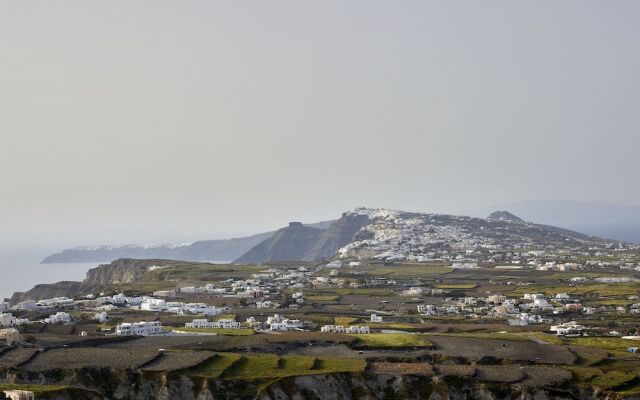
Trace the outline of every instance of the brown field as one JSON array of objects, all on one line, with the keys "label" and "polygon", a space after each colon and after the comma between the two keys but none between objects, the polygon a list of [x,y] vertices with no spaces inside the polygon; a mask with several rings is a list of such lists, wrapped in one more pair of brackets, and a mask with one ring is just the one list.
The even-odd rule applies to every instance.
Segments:
[{"label": "brown field", "polygon": [[433,368],[430,364],[422,363],[401,363],[379,362],[370,362],[367,371],[374,374],[404,375],[413,375],[432,376],[434,372]]},{"label": "brown field", "polygon": [[476,372],[474,376],[475,379],[486,381],[511,383],[519,381],[525,377],[524,373],[517,365],[476,365]]},{"label": "brown field", "polygon": [[520,382],[522,385],[535,387],[546,386],[557,386],[565,383],[572,379],[572,375],[570,371],[558,367],[538,366],[524,366],[523,368],[526,378]]},{"label": "brown field", "polygon": [[118,369],[124,369],[141,366],[150,362],[160,355],[156,349],[118,349],[106,348],[87,347],[83,348],[53,349],[39,353],[23,367],[30,371],[43,371],[55,369],[68,369],[92,367],[110,367]]},{"label": "brown field", "polygon": [[482,338],[469,338],[449,336],[429,335],[429,339],[436,347],[434,353],[441,354],[451,357],[458,357],[473,361],[477,361],[487,358],[518,361],[528,361],[549,364],[573,364],[576,360],[576,356],[563,346],[542,344],[524,340],[507,340]]},{"label": "brown field", "polygon": [[436,374],[445,376],[466,377],[472,377],[476,372],[476,367],[471,365],[458,365],[452,364],[450,365],[434,365],[434,369]]},{"label": "brown field", "polygon": [[26,362],[38,352],[38,350],[34,348],[13,348],[15,349],[8,350],[0,354],[0,367],[16,367]]}]

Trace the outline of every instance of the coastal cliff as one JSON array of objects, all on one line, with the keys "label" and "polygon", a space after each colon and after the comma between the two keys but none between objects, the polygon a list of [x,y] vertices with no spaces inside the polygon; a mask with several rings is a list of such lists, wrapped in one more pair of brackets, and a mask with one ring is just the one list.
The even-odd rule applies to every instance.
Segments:
[{"label": "coastal cliff", "polygon": [[160,267],[174,265],[178,263],[183,264],[190,264],[187,262],[180,262],[169,260],[157,260],[119,259],[107,264],[103,264],[89,270],[86,275],[85,280],[81,282],[69,281],[65,281],[49,284],[40,284],[25,292],[15,292],[11,298],[11,303],[16,303],[27,300],[38,300],[56,297],[76,297],[80,295],[87,294],[97,289],[113,284],[118,284],[133,283],[139,281],[145,272],[154,267]]},{"label": "coastal cliff", "polygon": [[167,400],[171,399],[192,400],[235,399],[285,400],[362,399],[378,400],[391,399],[406,399],[459,400],[466,399],[495,400],[499,399],[538,400],[581,399],[604,400],[615,400],[623,398],[592,388],[584,388],[573,385],[552,389],[543,385],[533,386],[500,382],[483,382],[469,378],[431,377],[416,375],[374,374],[323,374],[264,380],[207,379],[194,377],[179,373],[148,373],[135,370],[122,371],[109,368],[95,369],[88,368],[78,370],[58,371],[47,374],[23,374],[8,370],[0,371],[0,384],[37,384],[60,385],[59,389],[41,393],[38,398],[50,400],[94,400],[106,398],[121,400]]}]

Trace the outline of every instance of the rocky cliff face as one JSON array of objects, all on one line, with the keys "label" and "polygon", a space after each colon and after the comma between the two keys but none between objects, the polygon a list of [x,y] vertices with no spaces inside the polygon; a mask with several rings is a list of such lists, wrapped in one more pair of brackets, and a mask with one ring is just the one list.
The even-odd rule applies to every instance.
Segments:
[{"label": "rocky cliff face", "polygon": [[272,380],[239,381],[235,380],[195,378],[177,373],[144,373],[132,370],[122,371],[106,368],[63,371],[46,374],[25,374],[5,370],[0,372],[0,383],[25,383],[65,385],[71,388],[40,394],[38,399],[57,400],[94,400],[107,398],[117,400],[187,400],[239,399],[282,400],[368,399],[372,400],[401,399],[461,400],[466,399],[495,400],[501,399],[536,400],[574,399],[613,400],[619,398],[596,390],[567,386],[555,389],[543,386],[535,387],[495,382],[483,383],[464,378],[430,377],[415,375],[399,375],[339,374],[302,376]]},{"label": "rocky cliff face", "polygon": [[175,264],[175,261],[164,260],[130,259],[119,259],[107,264],[101,265],[88,271],[85,278],[84,285],[101,286],[110,284],[131,283],[135,282],[141,279],[142,275],[151,267],[160,267]]},{"label": "rocky cliff face", "polygon": [[270,238],[257,245],[248,252],[234,261],[236,263],[261,263],[267,261],[297,261],[308,260],[312,250],[323,234],[325,230],[305,226],[299,222],[291,222],[288,227],[279,230]]},{"label": "rocky cliff face", "polygon": [[[38,300],[57,297],[76,297],[80,295],[88,294],[96,289],[112,284],[125,283],[132,283],[140,280],[143,274],[153,266],[159,267],[164,266],[173,265],[178,262],[170,260],[151,260],[119,259],[107,264],[101,265],[88,271],[84,282],[65,281],[49,284],[40,284],[25,292],[15,292],[11,298],[12,304],[26,300]],[[179,262],[183,264],[186,262]]]},{"label": "rocky cliff face", "polygon": [[345,213],[341,218],[331,223],[326,229],[312,228],[297,222],[290,223],[288,227],[279,230],[270,238],[264,241],[233,262],[237,263],[260,263],[268,261],[313,261],[331,258],[335,255],[337,250],[354,240],[355,235],[365,226],[369,223],[369,218],[365,215],[357,215]]},{"label": "rocky cliff face", "polygon": [[27,300],[38,300],[59,297],[73,297],[85,293],[89,287],[81,282],[65,281],[49,284],[39,284],[25,292],[15,292],[11,298],[11,302],[15,304]]}]

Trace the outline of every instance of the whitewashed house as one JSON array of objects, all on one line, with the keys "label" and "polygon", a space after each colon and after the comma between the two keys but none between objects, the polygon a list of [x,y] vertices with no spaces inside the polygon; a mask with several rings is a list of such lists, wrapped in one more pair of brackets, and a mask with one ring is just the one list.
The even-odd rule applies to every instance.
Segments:
[{"label": "whitewashed house", "polygon": [[206,319],[195,319],[190,323],[186,323],[184,328],[208,328],[231,329],[239,329],[241,326],[240,322],[238,322],[232,319],[221,319],[217,321],[209,321]]},{"label": "whitewashed house", "polygon": [[99,313],[95,313],[94,318],[97,322],[102,323],[106,322],[108,320],[108,316],[107,312],[103,312]]},{"label": "whitewashed house", "polygon": [[8,346],[13,346],[11,345],[17,344],[21,342],[21,338],[20,333],[17,329],[13,328],[7,328],[3,329],[0,329],[0,340],[1,340],[5,341]]},{"label": "whitewashed house", "polygon": [[365,325],[361,325],[363,326],[350,326],[345,329],[345,332],[351,334],[370,334],[370,327]]},{"label": "whitewashed house", "polygon": [[302,330],[303,326],[302,321],[298,320],[293,320],[285,318],[278,314],[274,315],[269,317],[268,316],[266,324],[269,330],[276,331],[281,331]]},{"label": "whitewashed house", "polygon": [[584,331],[586,330],[586,326],[578,325],[575,320],[570,322],[564,323],[559,325],[551,326],[550,331],[555,332],[557,336],[579,336],[583,335]]},{"label": "whitewashed house", "polygon": [[127,323],[122,323],[117,325],[116,330],[116,335],[121,336],[148,336],[159,335],[164,334],[161,324],[161,322],[157,321],[148,322],[142,321],[143,322]]},{"label": "whitewashed house", "polygon": [[349,326],[345,327],[340,325],[325,325],[321,327],[321,332],[330,333],[337,333],[360,334],[369,334],[370,330],[369,326]]},{"label": "whitewashed house", "polygon": [[72,320],[71,315],[65,312],[58,312],[55,314],[51,315],[48,317],[44,319],[44,323],[47,324],[70,323]]},{"label": "whitewashed house", "polygon": [[0,326],[7,327],[13,327],[22,325],[30,323],[30,321],[26,318],[19,318],[15,317],[10,313],[4,313],[0,314]]}]

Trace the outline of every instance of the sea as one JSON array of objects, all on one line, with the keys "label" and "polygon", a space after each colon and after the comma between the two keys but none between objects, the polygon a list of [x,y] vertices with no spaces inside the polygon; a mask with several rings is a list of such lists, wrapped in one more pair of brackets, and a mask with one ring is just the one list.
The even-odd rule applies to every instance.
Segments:
[{"label": "sea", "polygon": [[40,264],[41,260],[48,255],[60,250],[60,247],[46,247],[35,245],[20,244],[16,245],[0,245],[0,299],[9,298],[15,291],[25,291],[40,283],[53,283],[66,280],[79,281],[83,280],[87,271],[91,268],[96,267],[99,263]]}]

